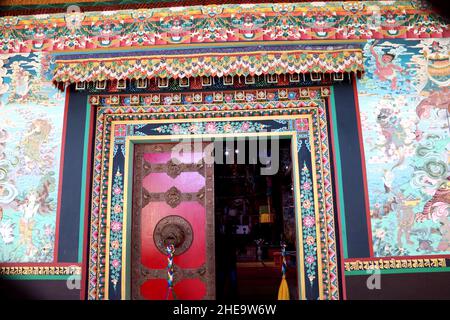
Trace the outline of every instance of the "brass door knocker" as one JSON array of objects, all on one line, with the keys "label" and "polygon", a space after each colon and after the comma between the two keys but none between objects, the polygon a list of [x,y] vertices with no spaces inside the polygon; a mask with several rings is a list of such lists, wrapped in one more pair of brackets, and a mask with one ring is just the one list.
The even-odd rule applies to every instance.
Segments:
[{"label": "brass door knocker", "polygon": [[163,218],[159,221],[155,227],[153,236],[155,245],[161,253],[165,254],[167,246],[172,245],[175,247],[175,255],[179,255],[183,253],[188,250],[192,243],[193,239],[193,232],[192,227],[188,221],[182,217],[177,215],[171,215]]}]

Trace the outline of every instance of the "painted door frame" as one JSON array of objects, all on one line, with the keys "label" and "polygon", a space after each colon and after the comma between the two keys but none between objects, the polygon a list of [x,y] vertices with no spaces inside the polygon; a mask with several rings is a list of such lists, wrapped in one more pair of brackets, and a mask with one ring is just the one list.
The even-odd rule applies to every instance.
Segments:
[{"label": "painted door frame", "polygon": [[[88,299],[126,299],[130,296],[126,283],[129,276],[127,264],[130,260],[127,239],[128,230],[127,203],[131,198],[127,184],[129,180],[129,153],[135,141],[161,141],[178,139],[187,137],[192,138],[193,134],[181,135],[145,134],[141,133],[134,135],[133,128],[147,126],[178,124],[204,124],[208,122],[220,123],[225,121],[235,125],[244,122],[261,126],[271,126],[262,123],[277,123],[279,129],[259,135],[290,135],[297,141],[303,140],[303,148],[311,148],[311,184],[314,184],[313,219],[312,238],[308,240],[309,250],[298,231],[298,245],[310,251],[308,257],[313,260],[313,266],[307,270],[309,277],[299,276],[299,298],[304,299],[339,299],[339,276],[336,245],[334,218],[330,151],[328,141],[326,107],[326,96],[320,95],[330,91],[320,87],[307,89],[309,93],[313,89],[315,100],[306,95],[289,108],[278,109],[271,107],[265,110],[250,110],[245,112],[241,110],[189,112],[145,113],[145,106],[128,107],[124,106],[98,108],[95,129],[91,220],[89,254],[88,285]],[[122,195],[124,223],[122,238],[124,242],[116,256],[110,252],[111,228],[111,200],[117,166],[113,161],[115,153],[122,153],[120,164],[124,180]],[[199,134],[201,138],[224,137],[234,137],[239,136],[235,133]],[[297,121],[304,121],[308,130],[302,133],[296,126]],[[298,212],[301,211],[299,182],[296,187]],[[121,266],[118,271],[110,270],[112,258]],[[302,230],[301,219],[297,218],[297,230]],[[304,92],[306,88],[298,87],[289,89]],[[99,101],[97,96],[90,96],[90,102]],[[258,131],[241,135],[246,136],[258,135]],[[299,263],[300,269],[305,267],[303,263]],[[302,269],[298,275],[305,275]],[[295,178],[301,179],[298,173]]]}]

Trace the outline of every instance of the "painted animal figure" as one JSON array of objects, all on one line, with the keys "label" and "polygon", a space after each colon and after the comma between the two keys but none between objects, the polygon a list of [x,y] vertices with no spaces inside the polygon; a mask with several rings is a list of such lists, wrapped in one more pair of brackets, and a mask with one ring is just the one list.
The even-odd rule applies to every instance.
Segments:
[{"label": "painted animal figure", "polygon": [[422,215],[425,216],[430,219],[433,217],[432,213],[432,209],[436,208],[436,207],[439,203],[444,204],[450,204],[450,177],[448,177],[446,182],[444,182],[441,186],[435,193],[432,198],[425,205],[422,212]]},{"label": "painted animal figure", "polygon": [[429,253],[434,252],[434,250],[432,246],[432,241],[425,239],[420,239],[419,241],[419,245],[417,249],[415,250],[419,252],[419,251]]},{"label": "painted animal figure", "polygon": [[430,111],[434,109],[439,109],[446,110],[450,113],[450,88],[446,87],[439,90],[433,91],[428,97],[424,99],[417,105],[416,110],[417,116],[420,118],[430,118]]},{"label": "painted animal figure", "polygon": [[450,212],[450,177],[447,177],[447,180],[441,184],[440,188],[436,191],[432,198],[425,205],[421,214],[416,217],[416,221],[422,222],[426,220],[431,220],[434,222],[439,222],[440,226],[438,230],[441,236],[441,240],[436,249],[436,250],[441,252],[450,250],[450,222],[449,218]]},{"label": "painted animal figure", "polygon": [[395,115],[392,109],[386,108],[382,108],[377,116],[377,122],[381,129],[382,134],[385,139],[385,143],[377,146],[378,147],[385,147],[385,151],[387,158],[391,155],[387,152],[391,146],[394,148],[395,152],[398,152],[399,159],[395,165],[391,169],[391,170],[400,165],[404,162],[404,152],[399,152],[399,149],[412,144],[412,141],[408,143],[405,143],[406,133],[402,126],[400,124],[400,118]]}]

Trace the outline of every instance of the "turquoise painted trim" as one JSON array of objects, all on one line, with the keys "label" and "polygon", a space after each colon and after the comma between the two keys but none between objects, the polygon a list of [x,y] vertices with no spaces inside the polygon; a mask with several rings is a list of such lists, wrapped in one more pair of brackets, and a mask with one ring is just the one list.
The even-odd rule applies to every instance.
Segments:
[{"label": "turquoise painted trim", "polygon": [[[450,272],[450,267],[444,267],[440,268],[413,268],[397,269],[393,269],[379,270],[381,275],[382,274],[398,274],[419,273],[423,273],[444,272]],[[370,275],[371,271],[362,270],[358,270],[356,271],[345,271],[345,276],[351,276]]]},{"label": "turquoise painted trim", "polygon": [[332,120],[333,124],[333,130],[334,150],[336,162],[335,169],[337,173],[338,178],[339,198],[339,208],[341,224],[342,230],[341,229],[342,235],[341,239],[344,253],[344,258],[348,258],[347,239],[347,235],[345,217],[345,206],[343,194],[343,186],[342,171],[340,151],[339,141],[337,120],[335,104],[334,93],[334,87],[331,85],[330,103]]},{"label": "turquoise painted trim", "polygon": [[86,193],[86,177],[88,161],[89,133],[90,128],[91,114],[90,109],[91,107],[89,101],[86,106],[86,115],[84,135],[84,148],[83,152],[82,177],[81,189],[80,206],[80,221],[78,249],[78,262],[81,263],[83,259],[83,251],[84,229],[84,219],[86,212],[85,213]]},{"label": "turquoise painted trim", "polygon": [[125,299],[131,299],[131,289],[130,285],[131,281],[131,247],[132,217],[133,213],[132,208],[132,202],[133,196],[132,192],[133,188],[133,180],[134,146],[134,142],[131,140],[129,144],[129,149],[127,153],[127,158],[129,159],[127,177],[128,177],[127,196],[127,225],[127,234],[126,261],[127,265],[125,277],[126,277]]},{"label": "turquoise painted trim", "polygon": [[80,280],[81,279],[81,275],[0,275],[0,280],[66,280],[70,278],[68,277],[74,277],[71,279],[76,279],[77,276]]}]

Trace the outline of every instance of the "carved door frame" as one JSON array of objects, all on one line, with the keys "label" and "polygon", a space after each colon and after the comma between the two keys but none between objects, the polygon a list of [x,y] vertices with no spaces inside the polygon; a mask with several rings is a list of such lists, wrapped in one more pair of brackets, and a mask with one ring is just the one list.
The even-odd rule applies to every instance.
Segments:
[{"label": "carved door frame", "polygon": [[[308,218],[316,221],[315,227],[309,228],[311,241],[307,241],[299,234],[297,238],[300,253],[298,254],[299,292],[299,299],[338,299],[340,276],[336,256],[337,252],[334,223],[335,214],[333,203],[333,183],[331,173],[330,145],[328,140],[327,95],[330,91],[320,87],[307,89],[311,94],[303,99],[304,88],[289,89],[300,91],[300,96],[294,101],[290,101],[289,109],[282,100],[274,107],[270,101],[247,102],[242,108],[249,106],[253,109],[247,111],[237,110],[210,110],[210,104],[200,104],[196,107],[206,111],[192,113],[183,109],[173,111],[173,114],[160,113],[156,114],[152,106],[107,106],[99,107],[96,119],[95,144],[93,159],[92,211],[90,229],[88,284],[88,299],[127,299],[131,298],[130,285],[131,236],[132,198],[132,164],[134,146],[143,143],[172,142],[187,139],[210,139],[215,138],[283,135],[292,137],[294,150],[302,148],[304,155],[309,162],[308,169],[312,176],[314,202]],[[297,230],[304,232],[308,231],[301,221],[306,213],[301,207],[299,182],[304,163],[296,159],[295,188]],[[217,124],[219,129],[216,133],[208,134],[204,130],[207,123]],[[305,249],[314,260],[310,268],[306,269]],[[100,96],[96,95],[89,98],[90,103],[98,103]],[[257,110],[255,105],[263,105],[264,111]],[[280,89],[263,89],[272,92]],[[183,126],[183,131],[173,129]],[[312,100],[312,93],[319,98]],[[128,99],[129,95],[118,95]],[[294,152],[295,156],[300,156],[298,152]]]}]

